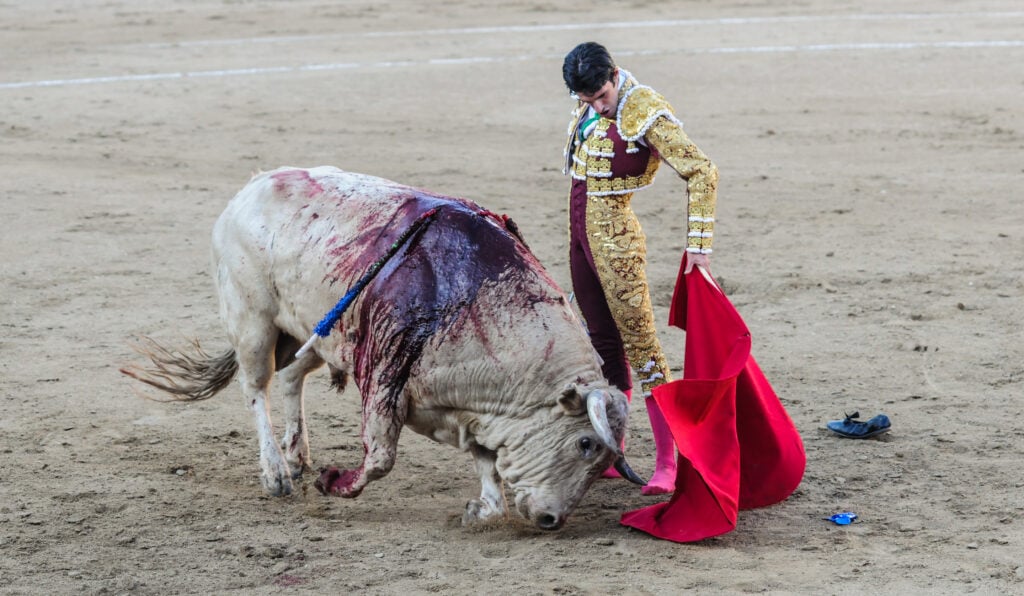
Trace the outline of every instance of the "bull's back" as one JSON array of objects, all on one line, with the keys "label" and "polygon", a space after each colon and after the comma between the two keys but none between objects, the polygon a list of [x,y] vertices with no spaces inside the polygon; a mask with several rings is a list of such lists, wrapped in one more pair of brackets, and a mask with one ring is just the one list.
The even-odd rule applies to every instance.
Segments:
[{"label": "bull's back", "polygon": [[347,311],[330,337],[318,342],[317,349],[328,361],[351,369],[362,391],[384,391],[385,401],[394,401],[423,361],[433,367],[450,365],[454,360],[486,360],[494,368],[535,369],[550,360],[554,377],[580,367],[592,368],[589,341],[565,302],[563,294],[522,242],[507,229],[503,221],[469,201],[437,195],[375,177],[322,167],[310,169],[283,168],[256,176],[230,203],[215,226],[214,249],[221,291],[252,302],[252,308],[264,310],[278,328],[300,339],[308,337],[315,325],[377,260],[425,213],[436,210],[431,220],[386,262]]},{"label": "bull's back", "polygon": [[[214,249],[241,249],[268,256],[263,260],[269,267],[286,257],[316,256],[317,262],[333,255],[332,248],[351,244],[361,231],[373,226],[374,221],[391,219],[397,206],[396,193],[389,189],[387,181],[369,176],[345,172],[331,167],[325,166],[311,169],[283,168],[256,175],[229,203],[214,227]],[[317,255],[312,249],[328,250],[327,254]]]},{"label": "bull's back", "polygon": [[510,233],[500,220],[471,201],[441,196],[372,176],[342,171],[329,166],[309,169],[283,168],[257,175],[232,199],[215,226],[213,244],[219,279],[226,274],[249,278],[247,291],[256,292],[261,284],[279,300],[282,322],[292,332],[305,334],[424,212],[436,210],[434,218],[381,268],[377,277],[360,295],[360,302],[378,301],[393,309],[417,309],[418,313],[460,311],[474,300],[482,289],[497,286],[509,302],[537,303],[555,299],[561,292],[526,247]]}]

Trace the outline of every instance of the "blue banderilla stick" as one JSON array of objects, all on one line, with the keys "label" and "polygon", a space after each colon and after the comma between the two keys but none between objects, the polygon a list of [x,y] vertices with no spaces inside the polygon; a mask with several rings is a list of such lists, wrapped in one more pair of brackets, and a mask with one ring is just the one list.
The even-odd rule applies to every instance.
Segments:
[{"label": "blue banderilla stick", "polygon": [[373,263],[366,272],[348,291],[314,328],[314,332],[304,345],[296,353],[296,358],[302,358],[311,347],[318,337],[327,337],[342,315],[365,287],[379,272],[387,261],[391,259],[411,237],[424,229],[437,213],[437,208],[433,208],[420,215],[395,241],[383,256]]}]

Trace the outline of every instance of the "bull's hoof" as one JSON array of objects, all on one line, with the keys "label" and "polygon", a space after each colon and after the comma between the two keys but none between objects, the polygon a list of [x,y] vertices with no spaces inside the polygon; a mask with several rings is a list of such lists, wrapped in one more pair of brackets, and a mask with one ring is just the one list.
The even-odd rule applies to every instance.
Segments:
[{"label": "bull's hoof", "polygon": [[292,440],[282,440],[280,447],[286,462],[291,471],[291,475],[292,479],[297,479],[301,477],[305,471],[312,471],[311,462],[308,446],[304,447],[296,446],[299,437],[297,434]]},{"label": "bull's hoof", "polygon": [[312,468],[304,462],[302,462],[297,465],[291,465],[290,467],[292,470],[291,476],[292,480],[297,480],[302,478],[305,472],[311,472]]},{"label": "bull's hoof", "polygon": [[265,492],[271,496],[286,496],[291,494],[293,487],[290,476],[270,475],[261,475],[261,482],[264,488]]},{"label": "bull's hoof", "polygon": [[502,509],[496,508],[493,504],[481,499],[473,499],[468,502],[462,518],[462,526],[468,526],[477,524],[498,518],[503,518],[506,512]]},{"label": "bull's hoof", "polygon": [[337,496],[347,498],[353,498],[359,495],[362,487],[356,488],[355,485],[359,477],[360,470],[344,470],[331,466],[325,468],[321,468],[319,476],[314,485],[320,493],[329,496]]}]

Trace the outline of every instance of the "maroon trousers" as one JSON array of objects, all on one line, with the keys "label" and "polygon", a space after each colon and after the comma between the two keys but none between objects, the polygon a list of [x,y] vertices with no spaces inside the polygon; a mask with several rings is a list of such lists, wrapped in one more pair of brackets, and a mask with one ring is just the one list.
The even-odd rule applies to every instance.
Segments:
[{"label": "maroon trousers", "polygon": [[586,182],[574,179],[571,188],[569,212],[570,228],[570,242],[569,249],[571,277],[576,300],[588,327],[591,342],[603,361],[602,369],[605,376],[611,384],[624,391],[631,389],[632,385],[630,369],[620,333],[610,311],[594,262],[587,237],[586,226]]}]

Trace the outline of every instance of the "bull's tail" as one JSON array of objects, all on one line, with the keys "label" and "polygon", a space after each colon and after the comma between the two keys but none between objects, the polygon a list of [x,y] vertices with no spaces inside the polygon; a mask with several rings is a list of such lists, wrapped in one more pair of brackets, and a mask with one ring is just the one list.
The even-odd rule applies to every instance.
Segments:
[{"label": "bull's tail", "polygon": [[151,338],[145,337],[133,349],[150,360],[150,366],[142,366],[130,365],[120,369],[120,372],[169,394],[172,400],[185,401],[204,400],[212,397],[229,384],[237,372],[238,366],[233,348],[217,356],[211,356],[202,349],[198,340],[192,340],[191,350],[184,351],[167,348]]}]

